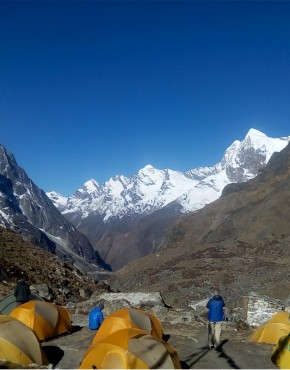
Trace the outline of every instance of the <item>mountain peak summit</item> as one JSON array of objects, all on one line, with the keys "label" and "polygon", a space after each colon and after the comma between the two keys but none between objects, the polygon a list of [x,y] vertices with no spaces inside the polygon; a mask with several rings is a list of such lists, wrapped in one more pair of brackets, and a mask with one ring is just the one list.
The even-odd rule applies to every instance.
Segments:
[{"label": "mountain peak summit", "polygon": [[268,136],[267,135],[260,131],[256,129],[252,128],[250,128],[250,129],[246,135],[245,139],[250,136],[251,137],[260,137],[264,138]]},{"label": "mountain peak summit", "polygon": [[[94,192],[90,191],[83,187],[82,193],[75,193],[69,200],[70,209],[66,211],[66,215],[69,219],[68,213],[79,214],[84,220],[90,212],[97,214],[106,222],[112,218],[121,218],[126,215],[132,217],[145,213],[149,214],[174,202],[178,204],[183,213],[194,211],[215,200],[221,195],[223,189],[227,184],[243,182],[255,177],[261,168],[265,166],[274,152],[280,151],[290,142],[290,137],[276,138],[271,138],[258,130],[251,128],[243,141],[236,140],[226,150],[221,162],[212,167],[196,168],[184,173],[176,171],[154,168],[151,164],[147,164],[131,177],[118,176],[105,182],[103,186],[98,186],[94,180],[89,181],[96,187]],[[59,208],[56,201],[55,206]]]}]

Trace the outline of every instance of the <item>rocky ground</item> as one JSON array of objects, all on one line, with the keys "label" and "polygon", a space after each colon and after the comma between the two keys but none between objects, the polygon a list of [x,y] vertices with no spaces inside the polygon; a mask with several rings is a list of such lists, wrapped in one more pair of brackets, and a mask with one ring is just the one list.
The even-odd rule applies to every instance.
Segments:
[{"label": "rocky ground", "polygon": [[[144,304],[140,301],[138,307],[154,314],[160,321],[163,328],[164,338],[176,351],[181,361],[182,368],[205,369],[224,369],[228,368],[263,369],[275,368],[271,361],[272,345],[253,343],[248,340],[254,330],[242,322],[225,322],[222,333],[222,345],[219,351],[209,351],[207,347],[207,329],[205,316],[203,311],[199,312],[188,307],[187,310],[163,307],[162,301],[158,301],[156,296],[156,301],[152,306]],[[97,305],[101,297],[107,296],[104,312],[105,317],[120,307],[136,306],[138,304],[130,301],[130,293],[126,293],[125,297],[113,298],[110,302],[108,297],[116,295],[113,293],[105,293],[100,295],[97,291],[89,300],[77,303],[71,303],[66,306],[70,313],[73,327],[72,333],[48,340],[42,343],[44,350],[53,368],[60,369],[78,369],[85,353],[97,332],[88,329],[88,314],[93,306]],[[137,299],[140,294],[132,294]],[[124,296],[121,292],[117,295]]]},{"label": "rocky ground", "polygon": [[46,284],[50,293],[46,298],[55,303],[63,305],[69,302],[78,302],[85,299],[80,292],[87,292],[90,294],[97,290],[103,291],[101,284],[96,283],[91,279],[69,264],[65,261],[60,259],[56,256],[26,241],[19,235],[0,226],[0,298],[13,293],[15,285],[18,279],[22,278],[26,280],[29,285],[40,284]]},{"label": "rocky ground", "polygon": [[[65,369],[77,369],[96,332],[88,329],[87,325],[89,309],[98,301],[98,294],[107,291],[107,285],[103,286],[99,283],[95,283],[52,255],[24,241],[20,236],[0,228],[0,271],[1,275],[0,284],[0,298],[12,293],[17,279],[23,276],[30,284],[43,283],[50,287],[55,303],[74,306],[74,302],[78,305],[79,311],[71,311],[74,330],[71,334],[65,335],[42,343],[48,357],[54,368]],[[251,343],[248,339],[253,329],[246,327],[242,329],[228,324],[224,328],[222,335],[223,345],[218,352],[207,350],[206,323],[200,320],[184,319],[187,315],[175,309],[167,311],[162,306],[156,315],[161,321],[164,333],[168,341],[177,352],[184,368],[202,368],[206,369],[219,368],[250,368],[254,369],[269,368],[275,368],[270,359],[273,345]],[[194,291],[191,284],[197,276],[190,276],[191,283],[187,290],[183,289],[181,294],[180,285],[171,286],[170,292],[177,291],[181,302],[182,294],[188,293],[184,302],[190,298],[189,291]],[[95,297],[91,302],[86,302],[87,298],[80,295],[81,290],[92,292]],[[178,304],[168,296],[163,295],[165,302],[178,309]],[[149,284],[145,287],[164,293],[161,285],[156,289]],[[112,311],[121,307],[115,306],[109,307],[109,302],[105,308]],[[171,278],[176,273],[175,269],[171,266]],[[183,276],[182,285],[186,286],[186,276]],[[144,277],[138,270],[139,282]],[[202,296],[204,300],[210,292],[206,291]],[[135,281],[135,290],[141,288]],[[122,291],[119,285],[115,291]],[[119,304],[126,305],[126,299]],[[126,288],[126,292],[135,291]],[[106,317],[110,312],[105,312]],[[153,279],[155,274],[151,273]],[[125,293],[127,299],[129,294]],[[158,281],[162,282],[161,277]]]},{"label": "rocky ground", "polygon": [[[172,324],[172,314],[169,320],[162,321],[163,331],[168,343],[171,344],[178,354],[184,369],[262,369],[268,369],[275,368],[271,361],[272,345],[253,343],[248,340],[253,330],[252,328],[237,329],[228,323],[224,327],[222,333],[222,338],[223,345],[219,351],[209,351],[207,347],[207,331],[205,323],[195,321]],[[96,332],[88,329],[87,324],[87,315],[76,314],[72,316],[74,328],[74,332],[70,334],[59,337],[43,343],[43,347],[49,359],[55,368],[64,369],[77,369]]]}]

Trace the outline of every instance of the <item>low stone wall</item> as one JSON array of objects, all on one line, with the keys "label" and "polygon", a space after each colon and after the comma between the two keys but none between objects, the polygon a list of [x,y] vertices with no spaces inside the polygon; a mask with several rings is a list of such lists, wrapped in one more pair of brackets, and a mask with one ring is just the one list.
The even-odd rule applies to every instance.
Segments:
[{"label": "low stone wall", "polygon": [[251,326],[259,326],[267,321],[275,314],[280,311],[284,308],[285,310],[284,303],[280,300],[276,299],[263,295],[253,292],[248,296],[243,297],[244,301],[244,305],[246,322]]}]

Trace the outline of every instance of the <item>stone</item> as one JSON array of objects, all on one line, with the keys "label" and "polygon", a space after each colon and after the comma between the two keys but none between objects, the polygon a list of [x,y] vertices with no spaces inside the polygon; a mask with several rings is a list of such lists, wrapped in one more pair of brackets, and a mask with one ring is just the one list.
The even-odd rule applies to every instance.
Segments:
[{"label": "stone", "polygon": [[79,291],[79,293],[82,298],[89,299],[92,293],[92,291],[90,289],[86,288],[80,288]]},{"label": "stone", "polygon": [[281,311],[285,304],[280,300],[276,299],[263,295],[253,292],[251,292],[248,297],[244,297],[244,301],[247,301],[246,313],[246,323],[250,325],[256,327],[261,325],[268,321],[271,317],[279,311]]},{"label": "stone", "polygon": [[132,307],[144,310],[150,309],[152,310],[161,309],[165,309],[165,307],[161,296],[159,292],[153,293],[136,292],[132,293],[105,293],[97,294],[96,292],[92,294],[89,300],[77,304],[75,309],[75,313],[88,314],[92,308],[97,306],[102,300],[104,303],[104,314],[107,315],[119,309],[128,307]]},{"label": "stone", "polygon": [[34,284],[30,286],[30,288],[32,292],[36,292],[39,296],[48,300],[50,300],[53,298],[52,296],[50,287],[46,284],[44,283],[40,283],[38,284]]}]

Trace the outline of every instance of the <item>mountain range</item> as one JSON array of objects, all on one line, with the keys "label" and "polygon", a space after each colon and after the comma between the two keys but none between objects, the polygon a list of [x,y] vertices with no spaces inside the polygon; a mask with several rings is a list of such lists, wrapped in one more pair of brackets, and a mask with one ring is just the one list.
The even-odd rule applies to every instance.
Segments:
[{"label": "mountain range", "polygon": [[232,308],[242,307],[246,303],[245,299],[252,291],[289,302],[290,296],[290,227],[290,143],[280,152],[274,153],[265,167],[261,169],[256,177],[246,182],[226,185],[220,198],[199,210],[176,220],[166,231],[162,242],[154,253],[129,263],[114,273],[110,280],[111,288],[124,291],[161,291],[165,302],[174,306],[187,307],[209,296],[217,289],[225,298],[227,307]]},{"label": "mountain range", "polygon": [[256,177],[259,172],[268,162],[274,152],[280,152],[290,142],[290,137],[272,138],[255,129],[250,129],[243,141],[235,140],[226,150],[220,162],[210,167],[200,167],[184,172],[173,171],[169,169],[159,170],[148,164],[131,177],[119,176],[110,179],[101,186],[93,179],[89,180],[71,196],[67,198],[56,192],[49,192],[47,195],[65,218],[90,240],[93,247],[111,270],[115,271],[133,260],[154,252],[162,240],[164,231],[174,220],[184,215],[198,210],[214,201],[220,197],[225,186],[231,183],[242,183]]},{"label": "mountain range", "polygon": [[[290,150],[289,137],[271,138],[251,128],[242,142],[236,141],[226,150],[221,162],[212,167],[195,169],[183,174],[168,170],[159,171],[147,166],[123,183],[131,184],[135,181],[135,189],[143,190],[143,204],[139,197],[140,213],[130,207],[127,214],[117,213],[113,197],[107,199],[115,214],[109,217],[106,212],[110,207],[96,209],[95,192],[90,194],[94,211],[90,211],[87,191],[78,191],[69,199],[63,200],[60,213],[46,194],[34,184],[22,168],[18,166],[12,153],[0,145],[0,225],[14,232],[1,241],[3,248],[0,267],[8,272],[4,265],[10,261],[9,253],[13,246],[17,268],[27,275],[32,274],[34,266],[28,267],[29,258],[23,263],[18,257],[17,248],[28,248],[17,239],[17,243],[13,241],[15,233],[57,256],[78,269],[98,278],[105,276],[112,291],[160,291],[167,304],[185,307],[211,294],[214,290],[219,289],[225,297],[229,307],[237,307],[243,296],[255,291],[281,299],[289,299],[290,287],[289,256],[290,235],[289,231],[290,217]],[[185,196],[178,196],[169,202],[165,200],[170,185],[172,195],[175,191],[173,185],[178,183],[177,174],[196,183],[196,188],[200,190],[205,183],[204,203],[199,206],[189,195],[194,193],[193,189],[186,189],[187,202],[183,203]],[[106,273],[110,259],[102,258],[102,246],[107,246],[116,267],[113,273]],[[94,246],[81,231],[86,229],[99,238]],[[65,207],[75,200],[82,198],[74,212]],[[215,200],[210,201],[206,194],[217,194]],[[87,203],[86,213],[81,213],[81,206]],[[129,190],[124,189],[118,196],[128,195]],[[103,185],[117,183],[116,177]],[[158,183],[160,199],[155,192]],[[98,194],[106,190],[99,186]],[[155,207],[145,207],[146,201]],[[35,251],[31,250],[30,255],[35,256]],[[155,205],[163,203],[161,209]],[[150,200],[149,193],[155,195]],[[190,203],[194,208],[186,208]],[[72,224],[70,218],[78,223]],[[45,263],[42,270],[45,275]],[[145,173],[150,174],[146,180]],[[3,255],[6,259],[3,265]]]},{"label": "mountain range", "polygon": [[270,138],[255,129],[250,129],[243,141],[236,141],[226,150],[221,162],[211,167],[193,169],[184,173],[171,170],[158,170],[149,165],[140,170],[137,174],[129,178],[118,176],[106,182],[102,187],[94,180],[89,180],[68,199],[54,192],[45,194],[27,175],[24,169],[19,167],[13,155],[4,146],[0,144],[0,224],[74,265],[82,271],[97,276],[111,270],[116,271],[130,262],[160,250],[166,239],[165,233],[172,223],[184,218],[186,214],[194,214],[199,210],[212,203],[229,189],[238,188],[261,173],[273,154],[280,151],[288,145],[290,137]]}]

